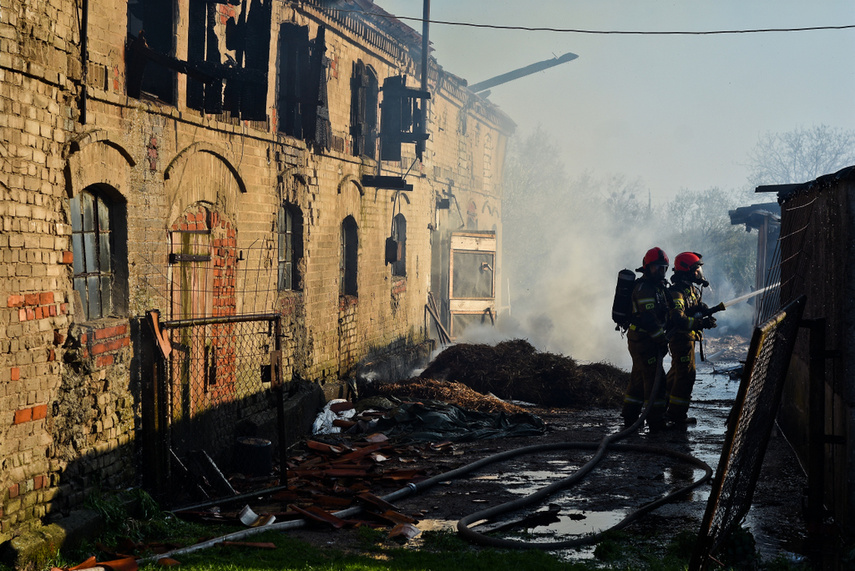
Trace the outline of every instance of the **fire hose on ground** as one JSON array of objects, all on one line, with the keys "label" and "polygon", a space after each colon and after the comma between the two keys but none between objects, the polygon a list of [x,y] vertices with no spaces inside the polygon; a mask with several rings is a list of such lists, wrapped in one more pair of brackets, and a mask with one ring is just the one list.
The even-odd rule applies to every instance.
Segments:
[{"label": "fire hose on ground", "polygon": [[[522,448],[497,455],[510,457],[520,454],[576,448],[597,449],[591,459],[570,476],[555,482],[527,496],[471,514],[458,521],[457,530],[462,537],[474,543],[499,548],[513,548],[550,550],[572,548],[596,542],[608,532],[624,528],[644,515],[666,503],[673,501],[706,482],[712,477],[713,471],[709,465],[691,455],[664,448],[643,445],[615,444],[620,440],[635,432],[648,417],[653,402],[651,398],[637,420],[630,426],[619,432],[607,435],[599,442],[571,442]],[[590,473],[605,456],[607,450],[643,452],[670,456],[694,465],[704,470],[704,476],[693,482],[637,509],[609,529],[577,538],[554,542],[527,542],[489,536],[473,530],[470,526],[475,522],[518,510],[541,502],[552,495],[577,483]],[[657,372],[652,394],[656,394],[663,381],[662,368],[662,355],[657,361]]]},{"label": "fire hose on ground", "polygon": [[[459,534],[470,542],[493,547],[550,550],[572,548],[596,542],[606,533],[626,527],[645,514],[673,501],[710,480],[713,474],[712,467],[691,455],[664,448],[633,444],[618,444],[617,441],[635,433],[646,419],[653,403],[651,399],[635,423],[623,430],[606,436],[599,442],[567,442],[528,446],[491,455],[456,469],[437,475],[418,483],[409,483],[407,486],[380,498],[387,502],[393,502],[426,490],[439,483],[459,478],[491,464],[523,455],[573,449],[594,449],[595,453],[590,460],[569,477],[555,482],[527,496],[468,515],[458,521],[457,528]],[[604,458],[607,450],[650,453],[664,455],[692,464],[705,471],[704,475],[699,479],[637,509],[609,529],[570,540],[554,542],[526,542],[488,536],[475,531],[470,527],[473,523],[540,503],[550,496],[579,482]],[[140,564],[208,548],[227,541],[236,541],[265,531],[282,531],[301,528],[307,524],[305,519],[297,519],[246,529],[162,554],[137,560]],[[778,285],[778,283],[719,304],[713,308],[717,311],[754,297]],[[656,394],[663,381],[662,357],[660,355],[652,394]],[[358,514],[364,509],[360,505],[333,513],[336,517],[345,518]]]},{"label": "fire hose on ground", "polygon": [[[549,550],[571,548],[595,542],[608,532],[626,527],[643,515],[681,496],[710,480],[714,471],[709,465],[691,455],[657,447],[614,443],[636,431],[649,414],[651,401],[632,425],[619,432],[608,435],[598,444],[573,442],[523,448],[498,455],[508,457],[523,454],[573,448],[597,448],[594,456],[571,476],[555,482],[528,496],[471,514],[458,521],[457,526],[459,534],[471,542],[499,548],[520,548]],[[524,508],[543,501],[552,495],[582,480],[602,459],[608,449],[619,451],[636,451],[667,455],[695,465],[706,472],[703,477],[632,512],[610,529],[570,540],[554,542],[528,542],[492,537],[475,531],[470,527],[473,523]],[[709,315],[761,294],[779,285],[774,284],[721,303],[709,310]],[[660,355],[652,394],[656,394],[662,382],[662,358]]]},{"label": "fire hose on ground", "polygon": [[[528,496],[465,517],[457,523],[458,532],[466,539],[479,544],[504,548],[535,548],[545,550],[574,547],[591,543],[599,539],[606,531],[572,540],[550,543],[536,543],[516,541],[492,537],[473,531],[469,526],[474,522],[533,505],[583,479],[605,455],[606,450],[643,452],[666,455],[695,465],[705,471],[705,475],[700,479],[636,510],[610,529],[614,530],[625,527],[646,513],[668,502],[672,501],[709,480],[713,470],[704,462],[690,455],[667,449],[643,445],[619,444],[614,443],[635,431],[647,417],[650,407],[649,403],[633,425],[617,433],[606,436],[601,442],[567,442],[528,446],[495,454],[450,471],[437,475],[418,483],[412,483],[381,498],[387,502],[393,502],[426,490],[441,482],[457,479],[491,464],[524,455],[572,449],[596,449],[594,456],[571,476],[554,483]],[[297,519],[247,529],[231,533],[196,544],[138,560],[139,565],[212,547],[220,543],[241,540],[261,532],[298,529],[306,525],[306,519]],[[336,517],[346,518],[360,513],[363,509],[360,505],[333,513]],[[661,366],[654,389],[662,383]]]}]

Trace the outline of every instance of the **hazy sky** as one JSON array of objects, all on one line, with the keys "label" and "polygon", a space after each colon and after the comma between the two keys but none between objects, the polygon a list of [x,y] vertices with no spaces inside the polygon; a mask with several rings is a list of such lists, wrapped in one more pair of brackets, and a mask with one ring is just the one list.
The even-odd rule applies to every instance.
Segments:
[{"label": "hazy sky", "polygon": [[[429,33],[439,63],[448,71],[475,83],[523,66],[572,51],[578,59],[492,89],[491,97],[518,125],[518,133],[525,135],[541,124],[563,148],[563,158],[572,177],[588,170],[596,176],[621,174],[650,188],[655,200],[667,200],[681,189],[748,188],[745,163],[760,134],[823,124],[855,130],[855,29],[710,35],[621,35],[493,30],[434,24]],[[526,2],[458,0],[431,0],[431,19],[499,25],[629,31],[701,31],[855,25],[855,0],[718,0],[705,2],[612,0],[530,0]],[[377,4],[397,16],[422,17],[422,0],[377,0]],[[410,26],[421,32],[421,23],[404,20]]]}]

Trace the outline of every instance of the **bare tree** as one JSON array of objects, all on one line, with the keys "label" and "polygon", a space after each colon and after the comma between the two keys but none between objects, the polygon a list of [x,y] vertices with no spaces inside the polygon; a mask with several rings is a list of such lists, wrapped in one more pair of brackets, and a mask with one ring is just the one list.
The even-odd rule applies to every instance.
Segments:
[{"label": "bare tree", "polygon": [[782,184],[806,182],[855,164],[855,130],[846,130],[829,126],[824,124],[807,128],[800,127],[788,132],[776,133],[768,132],[760,137],[755,147],[749,154],[749,182],[754,186],[773,184]]},{"label": "bare tree", "polygon": [[702,253],[707,264],[705,270],[711,282],[720,285],[725,282],[731,285],[735,293],[749,291],[754,284],[756,250],[756,238],[744,231],[741,226],[733,226],[727,213],[740,203],[738,192],[711,188],[703,191],[683,190],[665,205],[665,216],[672,234],[668,237],[671,243],[679,244],[682,251],[696,251]]}]

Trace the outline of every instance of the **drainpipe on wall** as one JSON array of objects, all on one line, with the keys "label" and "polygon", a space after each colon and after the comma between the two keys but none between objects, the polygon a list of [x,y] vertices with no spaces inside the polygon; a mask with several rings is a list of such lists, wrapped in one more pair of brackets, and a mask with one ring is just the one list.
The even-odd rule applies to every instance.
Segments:
[{"label": "drainpipe on wall", "polygon": [[[429,36],[430,6],[430,0],[423,0],[423,19],[422,34],[421,91],[428,92]],[[420,134],[424,136],[427,132],[427,99],[422,99]],[[425,139],[423,138],[416,142],[416,153],[419,160],[423,162],[423,155],[425,148]]]},{"label": "drainpipe on wall", "polygon": [[87,121],[86,113],[87,107],[88,58],[88,10],[89,0],[82,0],[81,46],[82,70],[81,95],[80,114],[80,121],[83,126]]}]

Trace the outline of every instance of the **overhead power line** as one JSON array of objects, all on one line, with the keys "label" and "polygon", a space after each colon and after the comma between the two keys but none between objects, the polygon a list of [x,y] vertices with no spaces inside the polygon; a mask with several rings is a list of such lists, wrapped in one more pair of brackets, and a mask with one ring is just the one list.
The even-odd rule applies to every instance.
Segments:
[{"label": "overhead power line", "polygon": [[[714,35],[760,33],[783,32],[797,32],[827,30],[842,30],[855,28],[855,24],[849,25],[797,27],[791,28],[766,28],[698,31],[662,31],[600,30],[530,26],[481,24],[469,22],[461,22],[430,19],[429,23],[434,24],[488,29],[542,32],[571,33],[605,35]],[[423,22],[422,18],[402,16],[394,16],[400,20]]]},{"label": "overhead power line", "polygon": [[[542,32],[567,33],[602,35],[720,35],[762,33],[796,32],[839,30],[855,29],[855,24],[780,28],[759,28],[720,30],[692,31],[680,30],[664,31],[621,30],[602,30],[571,28],[561,28],[541,26],[529,26],[484,24],[469,22],[429,19],[430,24],[500,30]],[[399,16],[384,12],[370,11],[371,16],[423,23],[426,19],[412,16]],[[361,10],[350,10],[331,7],[325,7],[326,10],[342,13],[366,13]]]}]

